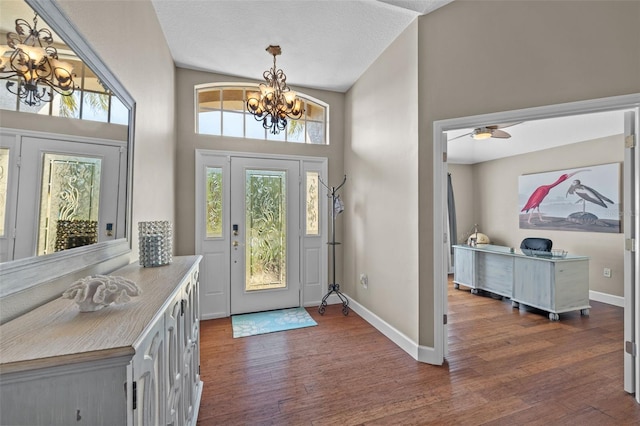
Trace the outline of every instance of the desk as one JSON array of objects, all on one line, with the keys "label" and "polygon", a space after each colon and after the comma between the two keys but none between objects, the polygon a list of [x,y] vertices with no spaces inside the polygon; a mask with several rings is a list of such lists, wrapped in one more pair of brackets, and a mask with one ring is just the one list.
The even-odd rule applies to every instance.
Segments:
[{"label": "desk", "polygon": [[560,313],[580,310],[582,315],[589,315],[589,258],[585,256],[571,255],[564,257],[534,256],[525,255],[521,250],[495,245],[479,245],[475,247],[464,245],[454,245],[454,285],[456,289],[461,285],[471,288],[471,292],[475,294],[482,290],[497,294],[511,299],[514,308],[521,304],[537,308],[549,312],[549,320],[558,320]]}]

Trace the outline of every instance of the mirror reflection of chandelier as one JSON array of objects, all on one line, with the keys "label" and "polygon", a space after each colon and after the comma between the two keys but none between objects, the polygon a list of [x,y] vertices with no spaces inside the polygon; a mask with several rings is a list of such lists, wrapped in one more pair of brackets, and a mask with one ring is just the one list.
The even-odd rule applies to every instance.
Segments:
[{"label": "mirror reflection of chandelier", "polygon": [[304,111],[302,101],[297,97],[295,92],[290,90],[286,83],[286,76],[282,70],[276,68],[276,56],[281,54],[281,47],[271,45],[265,50],[273,56],[273,67],[262,74],[266,82],[259,85],[260,93],[248,93],[247,106],[249,112],[254,115],[255,119],[262,122],[263,127],[269,130],[273,134],[277,134],[287,126],[287,118],[295,120],[301,118]]},{"label": "mirror reflection of chandelier", "polygon": [[[30,106],[37,106],[44,102],[51,102],[53,98],[52,89],[61,95],[70,96],[75,90],[73,81],[72,66],[68,63],[59,60],[57,50],[53,45],[53,39],[51,31],[47,28],[37,29],[37,13],[33,20],[33,27],[25,19],[15,19],[15,33],[11,32],[7,33],[7,46],[0,45],[0,79],[9,79],[6,84],[8,91],[16,95],[26,104]],[[7,52],[11,55],[5,58]]]}]

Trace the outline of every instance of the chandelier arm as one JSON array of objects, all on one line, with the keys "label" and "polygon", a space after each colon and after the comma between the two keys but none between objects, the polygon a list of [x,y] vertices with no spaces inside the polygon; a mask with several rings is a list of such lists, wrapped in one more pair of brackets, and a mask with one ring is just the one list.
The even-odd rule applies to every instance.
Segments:
[{"label": "chandelier arm", "polygon": [[[15,27],[16,33],[9,33],[8,32],[7,37],[11,34],[16,34],[20,36],[24,36],[28,34],[30,36],[32,32],[32,28],[30,24],[25,20],[21,18],[19,18],[15,20]],[[25,28],[29,30],[25,30],[25,29]],[[35,17],[34,20],[36,19]]]},{"label": "chandelier arm", "polygon": [[37,14],[35,14],[32,27],[26,20],[19,18],[15,20],[15,33],[11,32],[7,33],[7,45],[13,49],[7,62],[3,62],[0,72],[0,79],[17,79],[17,86],[15,81],[8,81],[6,85],[8,91],[16,96],[29,106],[38,106],[43,102],[51,102],[53,98],[53,91],[65,96],[71,95],[75,89],[71,67],[65,69],[66,64],[59,61],[57,49],[53,45],[53,39],[52,32],[47,28],[37,29]]},{"label": "chandelier arm", "polygon": [[15,91],[11,88],[15,85],[15,81],[8,81],[6,85],[7,90],[11,93],[15,95],[20,99],[26,104],[30,106],[38,106],[42,104],[42,102],[50,102],[52,99],[52,95],[51,91],[47,91],[46,88],[40,88],[42,92],[38,93],[38,87],[32,90],[22,88],[25,84],[21,79],[18,83],[18,87]]}]

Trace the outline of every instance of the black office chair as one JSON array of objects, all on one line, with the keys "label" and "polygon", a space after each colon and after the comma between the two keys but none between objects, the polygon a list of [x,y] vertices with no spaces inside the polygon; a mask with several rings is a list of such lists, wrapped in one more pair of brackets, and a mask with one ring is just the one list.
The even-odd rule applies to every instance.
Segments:
[{"label": "black office chair", "polygon": [[532,238],[525,238],[521,243],[520,248],[524,251],[522,252],[530,251],[551,252],[552,246],[552,242],[550,239],[542,238],[536,238],[530,237]]}]

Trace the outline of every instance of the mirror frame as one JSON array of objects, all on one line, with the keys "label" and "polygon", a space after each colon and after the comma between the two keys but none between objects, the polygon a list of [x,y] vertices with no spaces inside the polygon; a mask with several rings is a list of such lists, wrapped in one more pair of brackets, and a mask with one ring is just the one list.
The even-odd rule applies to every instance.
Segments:
[{"label": "mirror frame", "polygon": [[131,253],[132,235],[132,201],[135,103],[133,98],[84,38],[55,1],[51,0],[24,0],[96,74],[123,103],[129,110],[126,183],[125,220],[125,238],[107,241],[66,251],[0,263],[0,298],[91,267]]}]

